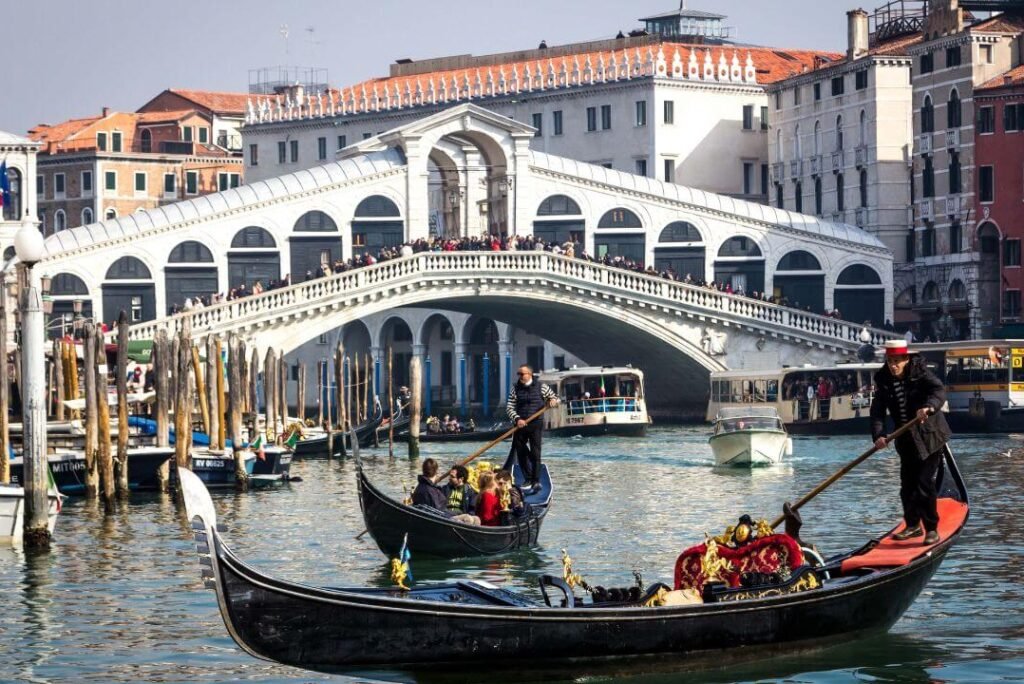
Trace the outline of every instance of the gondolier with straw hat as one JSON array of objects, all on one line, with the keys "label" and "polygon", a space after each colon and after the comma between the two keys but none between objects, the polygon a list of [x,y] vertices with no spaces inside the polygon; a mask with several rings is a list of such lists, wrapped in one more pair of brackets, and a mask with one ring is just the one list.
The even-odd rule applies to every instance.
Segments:
[{"label": "gondolier with straw hat", "polygon": [[885,364],[875,375],[875,392],[870,409],[872,437],[876,448],[881,449],[890,443],[886,435],[886,414],[891,415],[898,427],[916,419],[917,425],[895,438],[895,446],[900,458],[900,494],[907,528],[893,537],[900,541],[923,536],[925,546],[939,541],[936,483],[943,459],[946,443],[952,434],[941,409],[946,401],[944,385],[927,367],[922,357],[909,349],[905,339],[885,342]]},{"label": "gondolier with straw hat", "polygon": [[555,406],[559,402],[556,394],[547,386],[534,378],[532,367],[523,364],[517,371],[518,380],[510,390],[506,405],[506,412],[509,419],[517,429],[513,435],[512,450],[517,457],[519,466],[531,487],[537,486],[540,475],[543,421],[537,420],[528,424],[527,419],[534,414],[544,408],[546,402],[548,406]]}]

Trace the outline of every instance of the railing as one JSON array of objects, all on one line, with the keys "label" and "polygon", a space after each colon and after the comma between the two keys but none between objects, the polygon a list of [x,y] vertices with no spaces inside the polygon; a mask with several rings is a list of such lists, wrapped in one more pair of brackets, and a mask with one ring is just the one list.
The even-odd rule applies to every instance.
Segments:
[{"label": "railing", "polygon": [[953,128],[951,129],[947,129],[945,135],[946,145],[947,149],[959,148],[961,144],[961,131],[957,128]]},{"label": "railing", "polygon": [[239,135],[233,135],[221,134],[217,136],[216,143],[218,146],[231,151],[240,151],[242,148],[242,137]]},{"label": "railing", "polygon": [[961,197],[958,195],[944,197],[944,214],[947,216],[954,217],[959,216],[961,209]]},{"label": "railing", "polygon": [[791,177],[795,179],[800,178],[803,174],[803,167],[802,160],[790,160],[790,173]]},{"label": "railing", "polygon": [[934,221],[933,203],[932,199],[924,199],[919,202],[919,213],[921,220]]},{"label": "railing", "polygon": [[933,153],[933,137],[932,133],[923,133],[919,135],[917,140],[918,144],[918,153],[926,155]]},{"label": "railing", "polygon": [[823,160],[821,155],[813,155],[810,159],[810,174],[813,176],[819,176],[822,174],[823,164]]},{"label": "railing", "polygon": [[868,208],[864,207],[860,207],[855,209],[855,224],[859,227],[863,227],[867,225],[869,216],[868,212]]},{"label": "railing", "polygon": [[603,398],[575,399],[568,401],[567,412],[569,416],[581,416],[594,413],[623,412],[637,413],[641,411],[641,404],[636,398],[611,397]]},{"label": "railing", "polygon": [[785,162],[777,162],[772,164],[772,181],[777,184],[784,182],[785,168]]},{"label": "railing", "polygon": [[868,149],[866,145],[862,145],[855,148],[855,164],[858,169],[867,165],[868,161]]},{"label": "railing", "polygon": [[[390,286],[406,287],[412,282],[423,282],[433,276],[447,282],[460,276],[474,279],[545,276],[571,282],[575,285],[588,284],[664,304],[668,302],[704,314],[716,314],[736,322],[758,321],[799,337],[856,349],[863,326],[754,299],[574,258],[538,251],[508,252],[426,252],[304,282],[298,284],[131,326],[132,339],[151,339],[160,328],[175,333],[188,317],[194,332],[223,332],[244,330],[280,316],[291,318],[308,309],[321,309],[332,300],[364,294]],[[870,329],[872,344],[879,344],[897,335],[880,329]]]},{"label": "railing", "polygon": [[845,167],[845,155],[843,150],[837,150],[832,153],[832,173],[840,173]]}]

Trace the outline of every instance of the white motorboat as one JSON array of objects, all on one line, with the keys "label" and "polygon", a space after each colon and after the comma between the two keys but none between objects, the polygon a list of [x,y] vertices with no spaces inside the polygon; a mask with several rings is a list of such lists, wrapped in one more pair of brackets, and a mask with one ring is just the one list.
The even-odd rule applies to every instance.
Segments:
[{"label": "white motorboat", "polygon": [[[10,484],[1,484],[0,489],[0,545],[19,544],[23,539],[25,502],[24,499],[24,490],[21,486]],[[48,528],[51,534],[54,530],[57,517],[61,508],[60,494],[51,489],[48,495],[49,504],[48,515]]]},{"label": "white motorboat", "polygon": [[715,421],[714,431],[709,440],[717,465],[734,465],[738,466],[771,465],[781,463],[783,456],[792,454],[792,442],[775,408],[762,406],[726,408],[719,411]]}]

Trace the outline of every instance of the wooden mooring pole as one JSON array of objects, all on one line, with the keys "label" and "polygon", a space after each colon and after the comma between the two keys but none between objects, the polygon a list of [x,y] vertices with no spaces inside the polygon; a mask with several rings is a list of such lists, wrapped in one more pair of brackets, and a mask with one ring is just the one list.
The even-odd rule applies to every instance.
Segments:
[{"label": "wooden mooring pole", "polygon": [[[173,364],[171,359],[167,333],[165,329],[160,329],[156,333],[153,343],[153,365],[155,400],[156,443],[157,447],[169,447],[169,433],[170,375]],[[158,471],[158,485],[161,491],[167,491],[169,486],[169,468],[170,464],[169,460],[163,463]]]},{"label": "wooden mooring pole", "polygon": [[[10,378],[8,368],[7,321],[6,292],[0,292],[0,484],[10,483],[10,468],[9,453],[10,447],[9,422]],[[0,280],[0,286],[4,285]]]},{"label": "wooden mooring pole", "polygon": [[[52,365],[54,380],[54,399],[55,403],[54,412],[54,419],[62,422],[65,418],[65,409],[64,405],[65,397],[65,379],[64,379],[66,368],[66,345],[59,339],[54,341],[52,356]],[[4,361],[6,364],[6,356],[4,356]]]},{"label": "wooden mooring pole", "polygon": [[98,455],[99,445],[98,426],[99,420],[97,398],[97,383],[96,370],[97,356],[96,349],[97,341],[93,323],[87,322],[84,328],[84,366],[83,370],[85,391],[85,432],[86,494],[87,498],[94,499],[99,495],[99,482]]},{"label": "wooden mooring pole", "polygon": [[388,442],[389,457],[394,458],[394,450],[393,446],[394,440],[394,426],[396,415],[396,403],[394,393],[393,358],[393,350],[390,345],[387,350],[388,354],[387,359],[388,385],[388,400],[390,415],[389,419]]},{"label": "wooden mooring pole", "polygon": [[192,365],[192,346],[190,332],[186,323],[182,328],[177,338],[177,356],[173,381],[174,397],[175,455],[175,462],[178,467],[189,469],[192,439],[191,418],[192,409],[189,390],[190,386],[190,369]]},{"label": "wooden mooring pole", "polygon": [[410,459],[419,459],[419,443],[423,384],[422,379],[422,365],[420,356],[414,354],[410,361],[409,376],[411,396],[410,401],[410,417],[408,447],[408,455]]},{"label": "wooden mooring pole", "polygon": [[129,493],[128,485],[129,481],[128,438],[129,434],[128,421],[127,379],[129,325],[127,313],[121,309],[118,320],[116,368],[116,382],[118,409],[117,458],[115,465],[116,490],[119,497],[128,497]]},{"label": "wooden mooring pole", "polygon": [[[245,490],[248,485],[248,476],[245,469],[245,451],[242,445],[241,429],[242,425],[242,406],[247,378],[243,374],[244,369],[245,345],[232,335],[228,342],[229,363],[228,370],[229,376],[228,409],[229,436],[231,441],[235,464],[236,486],[239,490]],[[254,439],[254,435],[250,435],[250,442]]]},{"label": "wooden mooring pole", "polygon": [[343,342],[340,338],[334,354],[335,399],[338,427],[342,432],[341,438],[341,455],[346,456],[345,440],[348,429],[348,424],[344,396],[345,385],[344,384],[344,349]]},{"label": "wooden mooring pole", "polygon": [[102,329],[96,329],[94,335],[96,342],[96,394],[99,435],[99,468],[101,493],[105,510],[108,514],[114,512],[115,496],[114,466],[111,445],[111,429],[108,399],[108,370],[105,346],[105,338]]}]

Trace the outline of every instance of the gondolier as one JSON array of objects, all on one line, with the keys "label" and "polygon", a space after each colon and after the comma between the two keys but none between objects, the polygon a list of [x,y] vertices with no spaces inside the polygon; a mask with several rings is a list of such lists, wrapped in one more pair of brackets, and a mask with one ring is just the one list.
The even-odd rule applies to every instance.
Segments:
[{"label": "gondolier", "polygon": [[518,380],[512,388],[508,396],[506,408],[508,418],[518,428],[513,435],[512,449],[518,461],[519,466],[531,488],[537,485],[540,471],[543,423],[540,419],[527,424],[526,419],[544,407],[545,401],[550,406],[556,406],[558,402],[557,396],[547,385],[534,380],[532,368],[526,364],[518,368]]},{"label": "gondolier", "polygon": [[924,535],[924,545],[931,545],[939,540],[936,481],[942,463],[946,443],[952,434],[941,409],[946,400],[942,382],[927,368],[923,359],[915,353],[910,352],[904,340],[885,342],[885,364],[875,375],[875,394],[871,405],[872,437],[877,448],[884,448],[889,442],[885,432],[886,413],[892,416],[898,427],[915,418],[919,424],[894,440],[900,459],[900,494],[907,528],[893,537],[900,541]]}]

